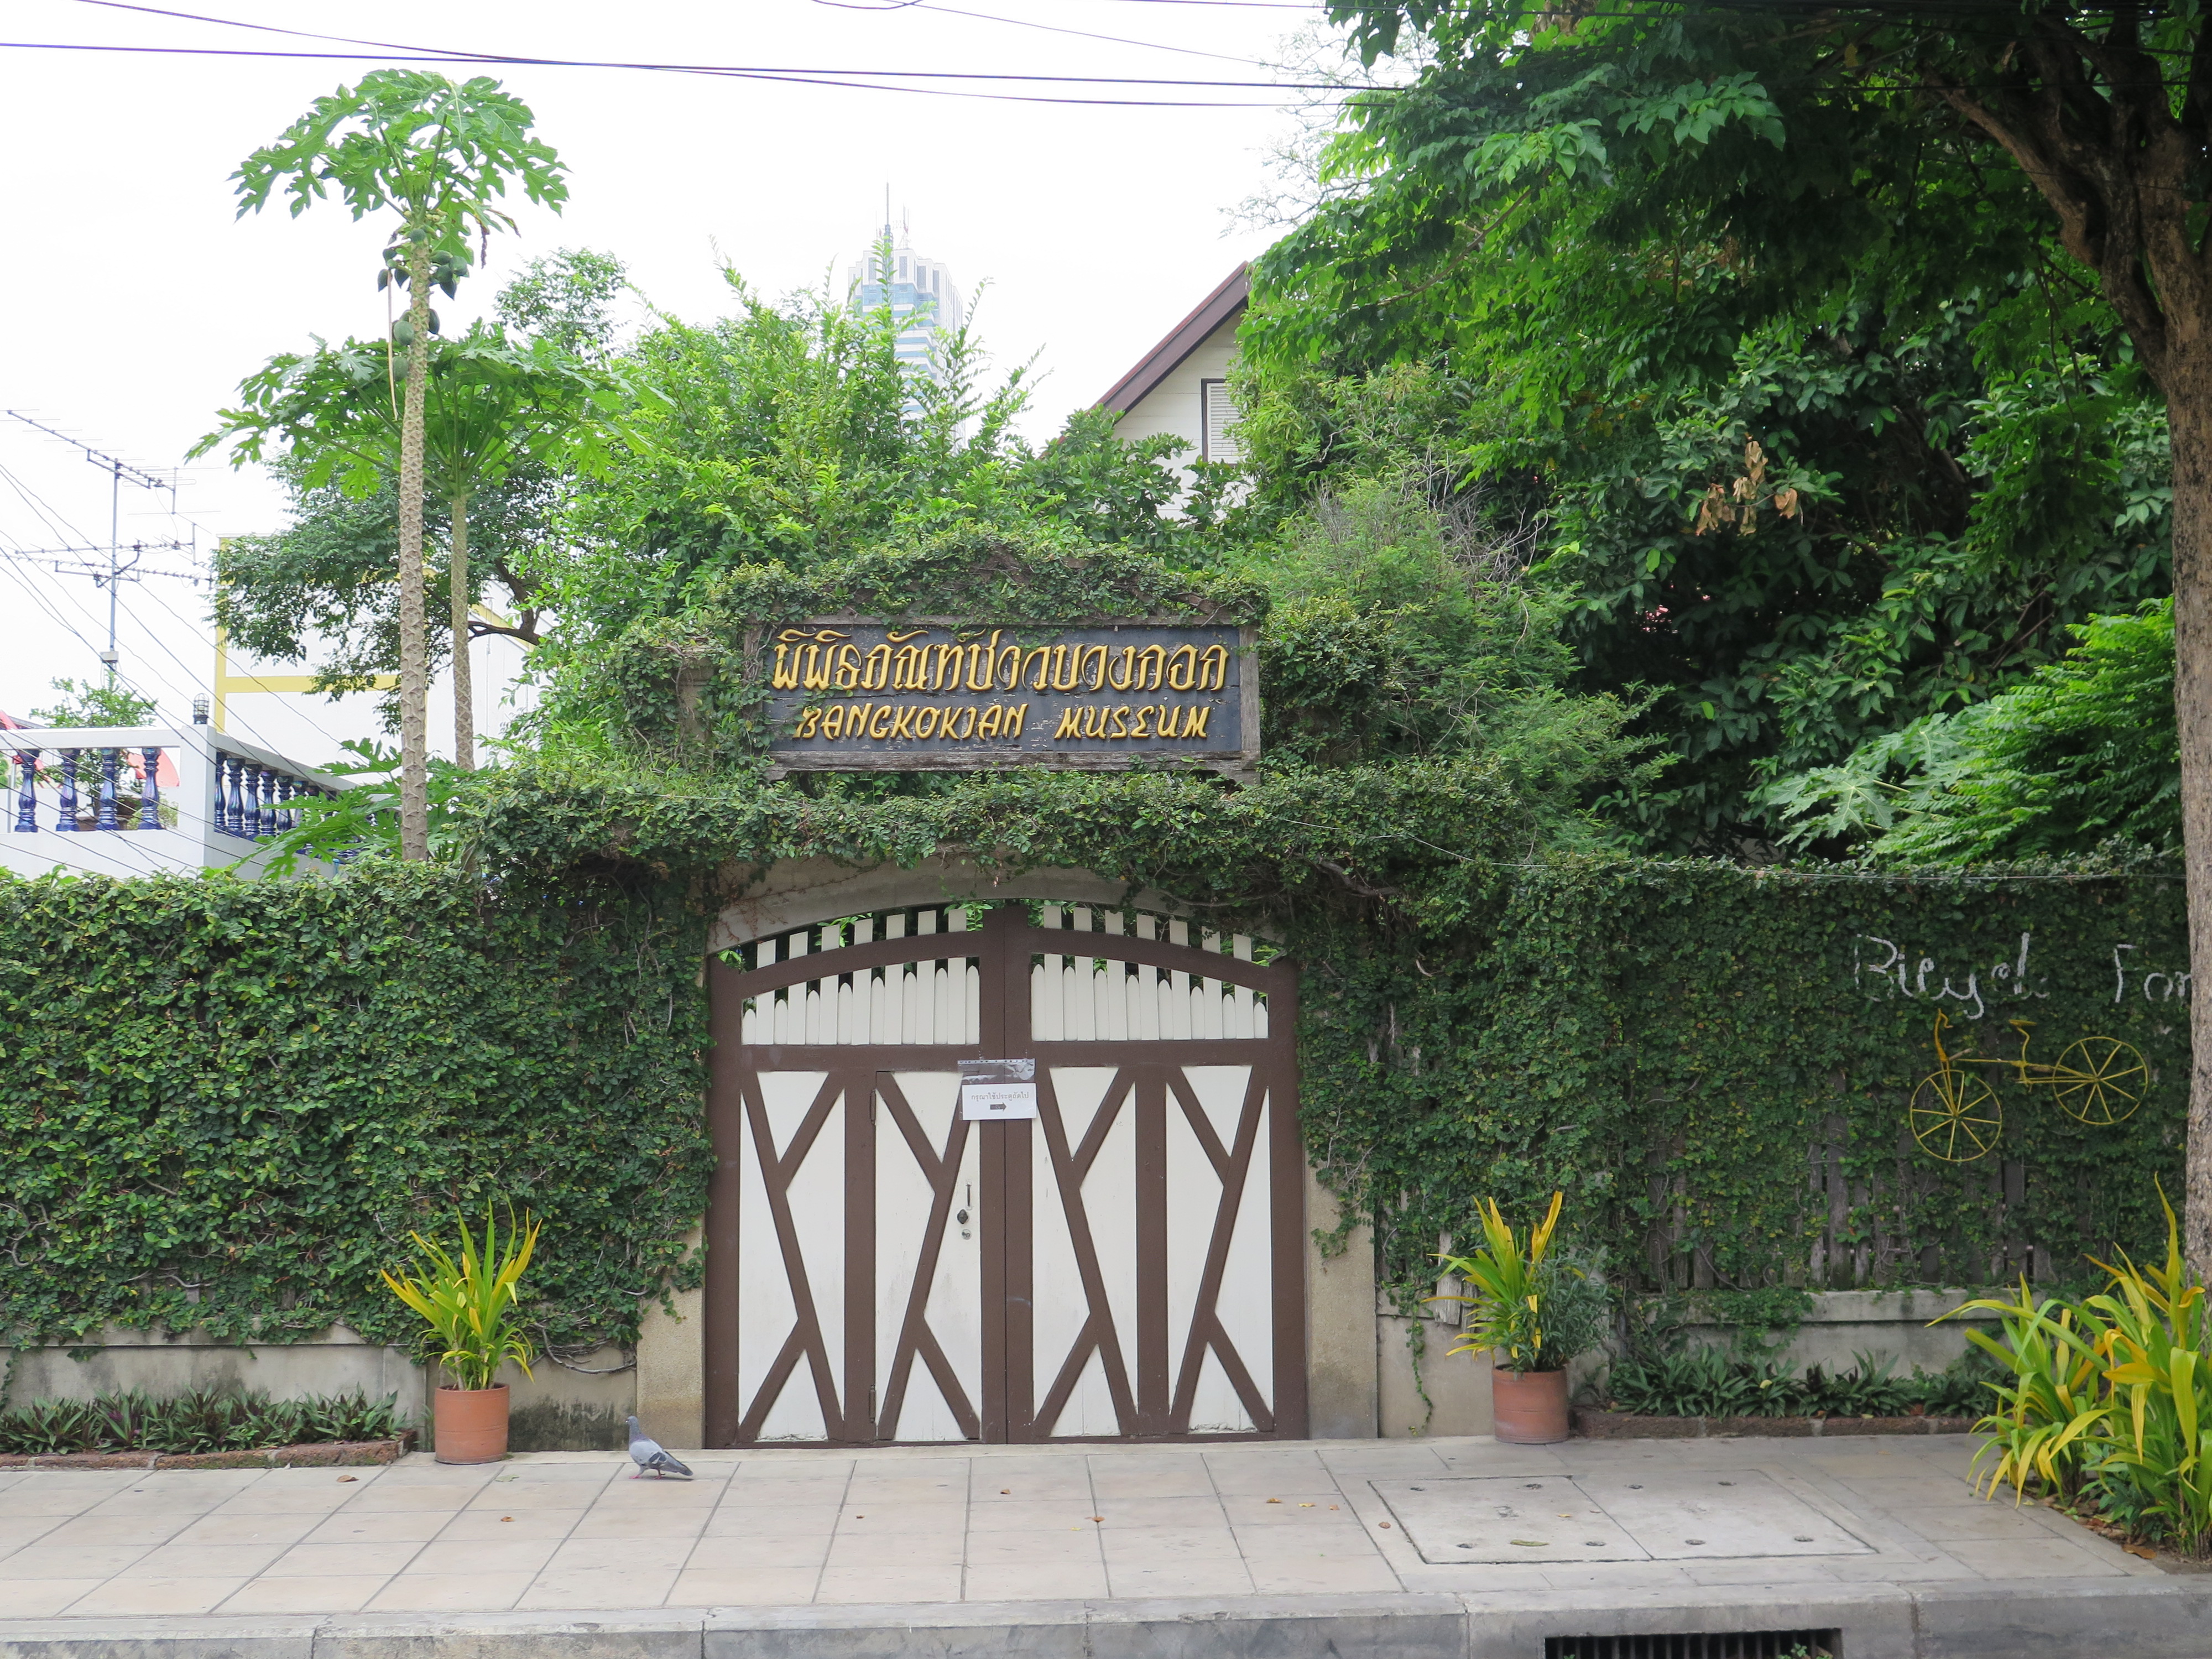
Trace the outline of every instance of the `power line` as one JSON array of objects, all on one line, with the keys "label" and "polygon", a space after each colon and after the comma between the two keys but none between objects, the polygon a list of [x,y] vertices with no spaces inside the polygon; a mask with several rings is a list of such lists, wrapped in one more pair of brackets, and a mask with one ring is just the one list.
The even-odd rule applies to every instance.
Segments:
[{"label": "power line", "polygon": [[976,13],[937,3],[935,0],[909,0],[908,4],[891,9],[854,3],[849,0],[815,0],[815,3],[842,9],[868,12],[913,9],[1036,29],[1085,39],[1263,67],[1268,66],[1260,60],[1158,42],[1115,36],[1028,20]]}]

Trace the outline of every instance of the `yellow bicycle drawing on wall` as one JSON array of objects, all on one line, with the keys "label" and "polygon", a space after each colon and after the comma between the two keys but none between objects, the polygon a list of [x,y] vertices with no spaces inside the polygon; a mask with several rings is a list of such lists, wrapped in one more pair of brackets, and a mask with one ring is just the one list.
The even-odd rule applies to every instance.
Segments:
[{"label": "yellow bicycle drawing on wall", "polygon": [[1923,1151],[1943,1162],[1972,1162],[1994,1149],[2002,1133],[2002,1109],[1996,1090],[1985,1078],[1968,1067],[2011,1067],[2020,1086],[2052,1088],[2062,1109],[2083,1124],[2105,1127],[2122,1122],[2137,1109],[2149,1078],[2142,1053],[2126,1042],[2102,1036],[2079,1038],[2062,1051],[2057,1063],[2030,1062],[2027,1056],[2033,1021],[2015,1019],[2008,1022],[2021,1036],[2021,1054],[2014,1059],[1954,1056],[1945,1048],[1942,1033],[1952,1023],[1940,1010],[1935,1016],[1933,1039],[1938,1067],[1916,1087],[1909,1105],[1909,1121],[1914,1138]]}]

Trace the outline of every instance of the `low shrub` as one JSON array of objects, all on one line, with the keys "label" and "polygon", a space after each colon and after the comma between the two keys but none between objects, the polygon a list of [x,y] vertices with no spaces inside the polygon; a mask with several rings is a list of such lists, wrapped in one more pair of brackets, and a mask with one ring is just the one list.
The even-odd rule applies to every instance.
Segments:
[{"label": "low shrub", "polygon": [[1855,1355],[1853,1367],[1840,1370],[1813,1365],[1796,1374],[1764,1353],[1707,1348],[1680,1348],[1616,1360],[1597,1393],[1613,1409],[1638,1415],[1695,1417],[1894,1417],[1924,1413],[1942,1416],[1978,1415],[1990,1408],[2002,1368],[1974,1350],[1940,1373],[1915,1370],[1909,1378],[1894,1375],[1894,1361],[1863,1352]]},{"label": "low shrub", "polygon": [[393,1395],[374,1400],[362,1391],[276,1401],[264,1393],[205,1389],[160,1399],[136,1390],[108,1394],[85,1400],[44,1400],[0,1411],[0,1453],[33,1455],[140,1450],[184,1455],[311,1443],[388,1439],[400,1434],[407,1421]]}]

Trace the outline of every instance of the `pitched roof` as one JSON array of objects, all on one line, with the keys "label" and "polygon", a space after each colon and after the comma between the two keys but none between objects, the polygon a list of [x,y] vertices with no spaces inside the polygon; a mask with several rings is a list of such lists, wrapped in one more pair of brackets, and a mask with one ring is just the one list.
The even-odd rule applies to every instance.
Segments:
[{"label": "pitched roof", "polygon": [[1126,413],[1146,398],[1223,324],[1237,317],[1248,305],[1250,289],[1249,263],[1242,263],[1184,319],[1133,367],[1099,401],[1099,406],[1115,414]]}]

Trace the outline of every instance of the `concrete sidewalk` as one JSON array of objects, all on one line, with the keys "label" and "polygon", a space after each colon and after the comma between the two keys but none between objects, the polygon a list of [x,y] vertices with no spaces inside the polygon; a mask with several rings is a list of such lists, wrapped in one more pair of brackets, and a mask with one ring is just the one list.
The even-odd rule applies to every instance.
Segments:
[{"label": "concrete sidewalk", "polygon": [[619,1455],[547,1453],[476,1468],[445,1468],[418,1454],[386,1469],[0,1474],[0,1659],[118,1658],[187,1637],[206,1653],[274,1659],[407,1647],[573,1649],[594,1659],[716,1654],[1231,1652],[1541,1655],[1545,1636],[1678,1631],[1843,1629],[1853,1659],[1887,1654],[2212,1655],[2212,1579],[2172,1577],[2048,1510],[1978,1501],[1966,1486],[1965,1437],[1897,1439],[1626,1441],[1515,1449],[1482,1439],[1196,1446],[1059,1446],[696,1454],[695,1482],[634,1480]]}]

